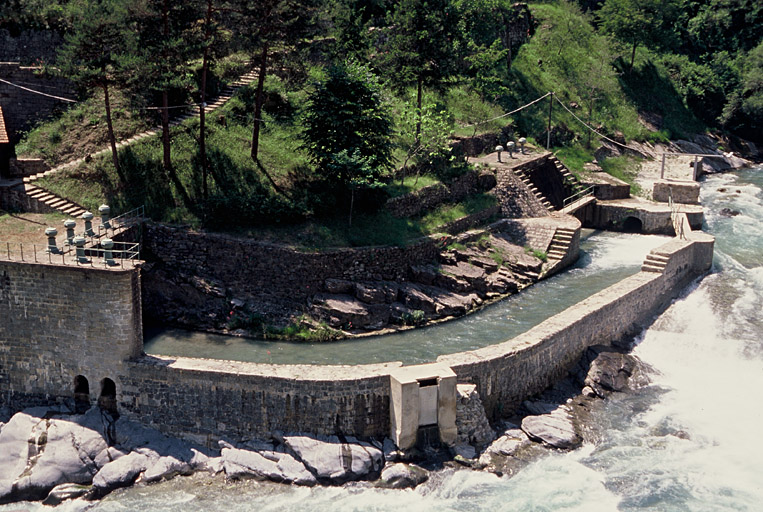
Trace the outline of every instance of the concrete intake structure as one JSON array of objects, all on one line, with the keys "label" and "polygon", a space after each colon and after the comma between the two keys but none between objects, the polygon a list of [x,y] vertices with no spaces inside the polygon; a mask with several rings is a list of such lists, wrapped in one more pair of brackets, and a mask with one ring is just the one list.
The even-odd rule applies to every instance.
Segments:
[{"label": "concrete intake structure", "polygon": [[398,362],[353,366],[275,365],[175,357],[148,356],[143,353],[142,334],[140,269],[96,268],[0,261],[0,404],[15,411],[28,406],[57,402],[71,405],[97,402],[88,392],[100,382],[102,396],[115,394],[118,413],[173,435],[207,443],[220,438],[245,439],[270,437],[273,430],[395,439],[404,449],[415,441],[413,431],[431,420],[434,406],[441,441],[453,443],[456,382],[475,384],[490,420],[510,414],[522,400],[536,394],[567,373],[588,346],[609,343],[636,331],[689,283],[709,270],[712,260],[714,238],[701,232],[691,232],[687,225],[685,239],[677,238],[652,251],[643,271],[616,284],[563,311],[516,338],[486,348],[438,357],[436,364],[404,367]]}]

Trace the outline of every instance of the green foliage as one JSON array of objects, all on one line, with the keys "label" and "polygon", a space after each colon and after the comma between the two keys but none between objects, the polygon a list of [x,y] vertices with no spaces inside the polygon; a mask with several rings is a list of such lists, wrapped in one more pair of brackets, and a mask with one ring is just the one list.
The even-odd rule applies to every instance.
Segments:
[{"label": "green foliage", "polygon": [[754,136],[757,132],[758,136],[763,130],[763,41],[743,59],[741,64],[742,74],[740,87],[734,91],[728,103],[724,108],[721,119],[724,125]]},{"label": "green foliage", "polygon": [[326,80],[315,85],[304,113],[302,138],[305,149],[316,166],[329,180],[337,183],[361,185],[372,182],[376,176],[391,166],[392,150],[391,136],[392,126],[389,110],[382,101],[381,86],[367,67],[354,63],[332,66],[328,71]]},{"label": "green foliage", "polygon": [[399,0],[388,18],[388,24],[395,27],[390,33],[383,52],[379,57],[380,65],[391,82],[401,91],[413,83],[430,87],[436,87],[455,72],[457,64],[456,44],[459,39],[459,34],[456,26],[457,12],[449,0]]},{"label": "green foliage", "polygon": [[414,309],[409,312],[411,313],[402,313],[401,320],[404,325],[413,326],[422,324],[425,320],[425,314],[423,310]]},{"label": "green foliage", "polygon": [[635,157],[629,156],[621,156],[619,157],[607,158],[600,163],[603,170],[613,176],[624,181],[630,185],[632,195],[641,195],[642,191],[640,185],[634,181],[638,173],[639,163]]},{"label": "green foliage", "polygon": [[598,15],[600,25],[603,30],[631,47],[631,53],[629,69],[633,68],[636,46],[643,45],[650,47],[669,46],[676,41],[674,25],[678,18],[680,6],[677,0],[606,0]]},{"label": "green foliage", "polygon": [[398,136],[397,145],[405,151],[405,157],[400,168],[405,169],[411,160],[423,166],[430,166],[438,159],[444,157],[450,162],[450,151],[449,140],[453,132],[453,122],[448,112],[441,106],[433,102],[424,103],[420,109],[414,105],[406,104],[398,114],[397,130]]},{"label": "green foliage", "polygon": [[594,160],[594,155],[590,151],[578,146],[573,146],[571,147],[559,148],[554,152],[557,157],[569,170],[575,174],[583,173],[585,164]]},{"label": "green foliage", "polygon": [[525,246],[525,253],[530,254],[536,258],[540,259],[541,261],[546,262],[548,258],[546,253],[544,251],[532,248],[529,246]]}]

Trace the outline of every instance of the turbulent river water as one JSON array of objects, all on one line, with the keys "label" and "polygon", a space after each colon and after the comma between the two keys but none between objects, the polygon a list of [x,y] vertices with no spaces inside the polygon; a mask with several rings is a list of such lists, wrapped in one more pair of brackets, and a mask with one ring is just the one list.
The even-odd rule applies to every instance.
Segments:
[{"label": "turbulent river water", "polygon": [[[763,447],[759,434],[763,411],[763,169],[755,169],[708,177],[702,185],[702,201],[706,209],[706,230],[716,236],[714,271],[694,285],[637,338],[634,353],[651,366],[651,384],[637,392],[617,395],[606,401],[593,417],[599,439],[571,452],[551,454],[530,464],[511,478],[467,470],[434,472],[430,481],[414,490],[393,491],[356,487],[306,489],[254,482],[226,484],[222,480],[198,477],[178,478],[166,483],[116,492],[92,508],[99,511],[148,510],[278,511],[282,510],[381,511],[552,511],[565,510],[598,511],[620,510],[705,511],[763,509]],[[628,259],[634,250],[627,244],[620,246],[621,258]],[[24,509],[42,509],[38,504],[23,504]],[[18,510],[20,503],[7,510]]]}]

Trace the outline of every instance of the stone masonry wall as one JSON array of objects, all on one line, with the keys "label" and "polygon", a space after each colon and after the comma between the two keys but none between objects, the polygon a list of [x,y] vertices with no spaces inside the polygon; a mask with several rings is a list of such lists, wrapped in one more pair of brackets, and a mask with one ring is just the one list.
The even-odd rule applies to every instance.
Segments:
[{"label": "stone masonry wall", "polygon": [[186,324],[183,311],[190,310],[208,311],[226,307],[223,303],[226,296],[250,303],[260,314],[285,314],[306,304],[307,299],[322,291],[327,278],[361,281],[407,281],[409,266],[434,260],[444,241],[436,237],[423,238],[405,247],[367,247],[355,249],[344,249],[315,253],[302,252],[288,247],[215,234],[199,233],[151,223],[144,230],[142,254],[146,260],[153,262],[153,267],[144,273],[145,302],[153,317]]},{"label": "stone masonry wall", "polygon": [[281,366],[225,361],[147,356],[128,365],[129,373],[120,396],[120,412],[168,433],[192,439],[202,443],[222,438],[235,439],[268,438],[273,431],[355,435],[365,437],[383,438],[389,434],[389,371],[400,363],[351,367]]},{"label": "stone masonry wall", "polygon": [[17,185],[12,187],[4,186],[0,187],[0,209],[11,211],[20,211],[34,213],[51,213],[57,211],[44,203],[28,196],[24,190],[23,185]]},{"label": "stone masonry wall", "polygon": [[392,215],[401,218],[414,216],[447,202],[457,202],[471,194],[492,189],[496,183],[495,176],[488,172],[470,171],[447,185],[437,184],[425,187],[417,191],[390,199],[386,202],[385,207]]},{"label": "stone masonry wall", "polygon": [[671,258],[663,273],[641,272],[606,289],[554,316],[523,334],[504,343],[473,351],[438,357],[437,361],[451,367],[458,376],[459,383],[472,383],[476,385],[489,417],[495,419],[510,412],[524,400],[540,392],[565,375],[587,347],[597,344],[609,344],[634,332],[671,298],[693,279],[707,271],[712,263],[712,237],[700,234],[692,241],[671,241],[655,251]]},{"label": "stone masonry wall", "polygon": [[[204,443],[223,438],[234,439],[267,437],[275,430],[380,437],[388,435],[390,427],[390,372],[401,363],[354,366],[285,366],[186,358],[141,356],[140,287],[138,270],[108,270],[0,261],[0,405],[15,408],[43,402],[71,400],[74,376],[83,374],[90,382],[92,396],[98,393],[98,382],[107,377],[116,381],[119,412],[168,433],[187,437]],[[690,241],[673,240],[654,251],[669,257],[663,273],[641,272],[589,298],[509,341],[477,350],[437,358],[455,371],[460,382],[475,384],[490,419],[510,413],[520,402],[538,392],[566,373],[589,345],[611,342],[631,332],[687,283],[708,270],[712,260],[712,236],[690,233]]]},{"label": "stone masonry wall", "polygon": [[89,380],[91,397],[98,397],[100,380],[109,377],[119,385],[123,370],[123,361],[140,355],[142,348],[142,331],[139,270],[123,270],[0,261],[0,391],[0,404],[14,408],[30,405],[38,400],[65,401],[72,397],[74,377],[81,374]]},{"label": "stone masonry wall", "polygon": [[[12,143],[18,142],[22,132],[32,127],[34,123],[47,117],[57,108],[66,106],[66,102],[34,93],[0,82],[0,105],[2,106],[7,130]],[[18,66],[18,63],[0,62],[0,77],[10,82],[55,96],[74,98],[74,92],[69,81],[62,78],[44,77],[38,75],[39,68]]]},{"label": "stone masonry wall", "polygon": [[20,62],[23,64],[32,64],[39,60],[52,63],[55,59],[57,50],[62,46],[63,39],[60,35],[53,31],[47,30],[43,31],[25,30],[17,34],[11,34],[8,30],[0,29],[0,61],[9,61]]}]

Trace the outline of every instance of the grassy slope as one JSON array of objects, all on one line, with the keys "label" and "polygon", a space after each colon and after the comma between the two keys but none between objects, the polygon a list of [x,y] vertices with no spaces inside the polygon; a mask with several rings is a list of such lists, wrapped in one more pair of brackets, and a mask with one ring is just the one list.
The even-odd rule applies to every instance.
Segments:
[{"label": "grassy slope", "polygon": [[[142,141],[120,153],[129,174],[127,184],[118,184],[108,158],[102,158],[80,168],[42,181],[40,185],[93,209],[105,201],[121,212],[144,203],[150,216],[158,220],[201,225],[205,216],[214,215],[248,227],[216,226],[263,238],[284,241],[308,247],[386,243],[398,243],[432,231],[465,207],[457,204],[429,218],[403,222],[381,213],[372,215],[356,214],[353,227],[348,229],[346,211],[295,225],[289,221],[304,214],[315,219],[306,186],[314,172],[299,143],[299,112],[307,99],[307,89],[289,90],[280,80],[271,76],[266,84],[269,94],[260,148],[260,167],[250,160],[253,88],[245,88],[222,109],[209,116],[210,200],[205,211],[181,203],[181,196],[166,176],[161,166],[161,147],[158,138]],[[617,72],[608,64],[613,58],[612,44],[597,34],[584,16],[570,3],[531,5],[539,24],[535,36],[521,47],[505,80],[510,94],[500,99],[501,106],[487,104],[464,84],[455,85],[443,94],[426,93],[429,100],[448,108],[457,135],[471,135],[475,130],[467,125],[490,119],[552,91],[581,118],[588,119],[591,97],[596,97],[591,123],[608,136],[624,135],[627,139],[662,140],[668,135],[700,130],[701,126],[681,103],[666,72],[652,63],[648,51],[640,51],[632,73]],[[197,160],[197,119],[173,129],[173,161],[187,194],[196,202],[201,196],[201,175]],[[553,125],[567,128],[567,146],[554,148],[573,171],[580,173],[585,162],[592,160],[592,148],[586,148],[587,130],[556,103],[553,110]],[[514,133],[544,142],[548,110],[547,100],[512,116],[478,126],[477,133],[500,130],[511,123]],[[630,159],[608,161],[603,168],[631,182],[637,164]],[[430,176],[388,186],[388,193],[394,196],[438,181]],[[655,112],[663,117],[663,132],[651,133],[638,121],[639,111]],[[291,192],[290,199],[275,193],[262,171],[267,171],[279,186]],[[37,135],[31,134],[24,147],[46,146]],[[411,93],[407,99],[389,98],[394,111],[412,99]],[[58,133],[69,143],[67,130],[59,126]],[[313,71],[312,79],[320,78],[320,71]],[[53,122],[48,130],[57,131]]]}]

